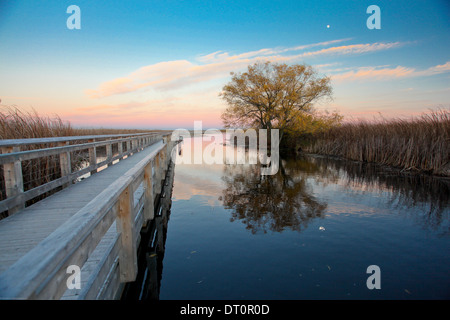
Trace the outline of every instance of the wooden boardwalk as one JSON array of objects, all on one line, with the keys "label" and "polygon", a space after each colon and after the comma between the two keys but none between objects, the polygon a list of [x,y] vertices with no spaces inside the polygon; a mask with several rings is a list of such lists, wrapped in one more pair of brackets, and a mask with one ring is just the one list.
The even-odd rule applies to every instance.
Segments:
[{"label": "wooden boardwalk", "polygon": [[[170,141],[170,136],[165,136],[113,165],[34,204],[20,210],[0,221],[0,299],[118,299],[126,282],[133,281],[136,276],[136,253],[140,238],[140,231],[154,215],[154,205],[158,197],[171,160],[171,152],[176,142]],[[68,272],[69,265],[81,268],[80,287],[70,289],[67,282],[72,273]]]}]

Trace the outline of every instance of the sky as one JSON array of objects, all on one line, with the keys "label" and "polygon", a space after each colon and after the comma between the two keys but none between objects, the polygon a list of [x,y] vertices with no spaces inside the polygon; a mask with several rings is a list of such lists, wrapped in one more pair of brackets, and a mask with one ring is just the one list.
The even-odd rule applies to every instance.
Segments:
[{"label": "sky", "polygon": [[[0,105],[15,106],[51,117],[55,115],[77,127],[160,129],[192,128],[195,121],[202,121],[203,128],[219,128],[223,126],[220,116],[227,104],[218,96],[223,86],[231,80],[230,72],[243,72],[250,65],[258,61],[268,61],[291,64],[303,63],[313,66],[322,75],[330,76],[334,100],[316,105],[317,110],[337,111],[347,119],[373,119],[381,114],[385,118],[415,116],[434,108],[450,108],[450,1],[361,0],[287,1],[267,0],[168,1],[0,0]],[[366,21],[373,19],[374,11],[366,12],[370,5],[378,5],[380,29],[369,29]],[[73,11],[66,12],[70,5],[76,5],[80,10],[77,21]],[[68,22],[79,21],[79,29],[68,29]]]}]

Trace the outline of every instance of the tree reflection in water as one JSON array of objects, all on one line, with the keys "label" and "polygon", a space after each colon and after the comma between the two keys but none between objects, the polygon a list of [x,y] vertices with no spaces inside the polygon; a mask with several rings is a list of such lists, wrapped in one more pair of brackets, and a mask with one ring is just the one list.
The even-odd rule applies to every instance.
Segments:
[{"label": "tree reflection in water", "polygon": [[302,231],[313,218],[323,218],[327,205],[315,197],[306,179],[308,173],[315,170],[313,166],[304,171],[302,167],[291,166],[292,162],[281,161],[278,173],[274,175],[261,176],[259,165],[233,165],[225,166],[223,177],[226,187],[223,191],[223,195],[219,198],[226,209],[232,209],[231,221],[241,220],[252,233],[272,231],[280,232],[287,228],[297,231]]},{"label": "tree reflection in water", "polygon": [[385,194],[381,199],[391,212],[399,212],[398,207],[414,208],[418,207],[422,210],[399,210],[407,213],[411,219],[420,224],[423,228],[437,231],[442,235],[449,235],[449,212],[448,208],[450,191],[450,184],[449,179],[400,172],[394,169],[388,169],[377,165],[334,159],[318,156],[303,155],[296,157],[291,157],[280,161],[280,169],[276,175],[270,176],[260,176],[259,165],[225,165],[222,179],[225,183],[225,187],[219,199],[223,201],[224,208],[231,210],[231,221],[241,220],[252,233],[273,231],[278,232],[288,229],[299,231],[304,230],[310,222],[316,218],[323,218],[326,212],[327,203],[314,194],[313,185],[319,183],[325,186],[329,184],[338,184],[347,189],[362,190],[373,192],[381,192]]}]

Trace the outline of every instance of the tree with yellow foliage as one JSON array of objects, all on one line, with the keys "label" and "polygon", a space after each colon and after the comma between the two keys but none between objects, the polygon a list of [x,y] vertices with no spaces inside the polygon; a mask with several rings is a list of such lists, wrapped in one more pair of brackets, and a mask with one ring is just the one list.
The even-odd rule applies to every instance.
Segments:
[{"label": "tree with yellow foliage", "polygon": [[279,129],[280,141],[285,133],[291,135],[309,133],[323,129],[342,119],[336,114],[328,115],[318,114],[313,107],[319,101],[332,99],[332,90],[329,77],[321,77],[313,67],[303,64],[291,65],[267,62],[258,62],[249,66],[247,71],[243,73],[231,73],[231,81],[224,86],[220,95],[228,105],[221,117],[226,128],[232,128]]}]

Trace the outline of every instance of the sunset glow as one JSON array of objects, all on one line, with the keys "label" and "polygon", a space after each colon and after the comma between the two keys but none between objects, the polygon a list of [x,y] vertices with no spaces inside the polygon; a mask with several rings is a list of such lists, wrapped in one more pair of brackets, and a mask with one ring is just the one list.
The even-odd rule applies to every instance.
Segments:
[{"label": "sunset glow", "polygon": [[220,115],[226,106],[219,96],[222,88],[230,79],[230,72],[242,72],[250,64],[260,61],[310,64],[332,79],[334,101],[316,107],[320,110],[338,111],[348,119],[373,117],[381,113],[385,118],[416,115],[436,107],[449,107],[450,44],[449,8],[445,1],[378,1],[382,18],[381,28],[371,30],[366,27],[368,1],[275,2],[271,1],[215,1],[206,6],[196,2],[134,1],[132,5],[127,2],[77,1],[81,14],[81,28],[71,30],[66,26],[68,1],[3,1],[0,7],[0,94],[1,104],[35,110],[42,115],[58,115],[75,126],[159,129],[190,128],[195,120],[202,120],[205,126],[219,128],[223,126]]}]

